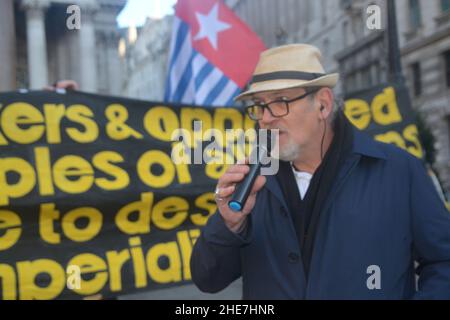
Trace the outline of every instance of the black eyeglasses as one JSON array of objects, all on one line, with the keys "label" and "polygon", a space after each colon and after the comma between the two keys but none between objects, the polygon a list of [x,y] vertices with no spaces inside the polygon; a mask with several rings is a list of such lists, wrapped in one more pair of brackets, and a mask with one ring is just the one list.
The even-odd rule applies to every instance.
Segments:
[{"label": "black eyeglasses", "polygon": [[305,93],[302,95],[292,99],[284,99],[275,100],[271,102],[267,103],[255,103],[252,101],[248,101],[252,104],[246,107],[246,111],[249,116],[252,120],[262,120],[264,113],[264,109],[268,109],[271,115],[278,118],[283,117],[289,114],[289,103],[300,100],[318,91],[320,89],[315,89]]}]

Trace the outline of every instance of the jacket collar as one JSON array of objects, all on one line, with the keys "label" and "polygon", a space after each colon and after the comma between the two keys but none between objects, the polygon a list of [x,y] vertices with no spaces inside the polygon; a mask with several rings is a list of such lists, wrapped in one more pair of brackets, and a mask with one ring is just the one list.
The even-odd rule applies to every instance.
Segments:
[{"label": "jacket collar", "polygon": [[352,153],[361,154],[359,155],[375,158],[386,160],[387,156],[385,152],[381,149],[378,143],[371,137],[366,133],[359,130],[355,128],[352,128],[353,132],[353,140]]}]

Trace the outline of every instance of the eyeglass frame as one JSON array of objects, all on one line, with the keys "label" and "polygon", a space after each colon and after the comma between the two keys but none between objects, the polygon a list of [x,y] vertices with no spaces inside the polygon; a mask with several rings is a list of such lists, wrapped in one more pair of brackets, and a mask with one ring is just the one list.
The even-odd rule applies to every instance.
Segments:
[{"label": "eyeglass frame", "polygon": [[[272,117],[276,118],[280,118],[284,117],[288,115],[290,111],[289,107],[289,103],[291,103],[305,98],[311,94],[313,94],[320,90],[322,88],[318,87],[320,88],[315,88],[309,91],[308,91],[301,95],[292,99],[286,100],[281,99],[272,101],[270,102],[257,105],[256,103],[249,106],[245,107],[246,112],[251,119],[257,121],[262,120],[262,116],[260,119],[253,118],[250,114],[249,109],[255,107],[255,106],[264,108],[263,109],[263,117],[264,115],[264,109],[267,109],[270,113]],[[283,101],[286,105],[286,113],[282,115],[274,115],[269,105],[275,103],[279,103]]]}]

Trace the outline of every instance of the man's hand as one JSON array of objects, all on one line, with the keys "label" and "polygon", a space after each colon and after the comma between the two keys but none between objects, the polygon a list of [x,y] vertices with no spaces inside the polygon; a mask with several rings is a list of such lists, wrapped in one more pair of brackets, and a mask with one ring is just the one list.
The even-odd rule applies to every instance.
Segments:
[{"label": "man's hand", "polygon": [[243,180],[246,174],[248,174],[250,167],[246,164],[237,164],[230,167],[222,176],[218,181],[216,192],[216,201],[218,209],[225,222],[226,226],[233,232],[237,232],[245,221],[255,204],[257,192],[263,187],[266,182],[266,178],[263,176],[258,176],[255,182],[248,198],[241,212],[232,211],[228,206],[228,202],[230,201],[231,197],[235,190],[237,183]]},{"label": "man's hand", "polygon": [[75,90],[79,90],[79,86],[77,82],[72,80],[60,80],[62,81],[58,81],[52,86],[48,86],[43,89],[49,91],[54,91],[57,89]]}]

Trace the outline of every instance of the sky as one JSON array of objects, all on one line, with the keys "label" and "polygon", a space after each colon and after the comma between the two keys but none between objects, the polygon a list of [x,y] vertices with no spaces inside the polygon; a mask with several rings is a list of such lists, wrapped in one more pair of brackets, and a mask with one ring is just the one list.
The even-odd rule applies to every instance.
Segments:
[{"label": "sky", "polygon": [[173,14],[173,7],[177,0],[128,0],[127,5],[120,14],[117,19],[119,27],[136,26],[136,27],[141,26],[144,24],[147,17],[156,18],[161,18],[166,15]]}]

